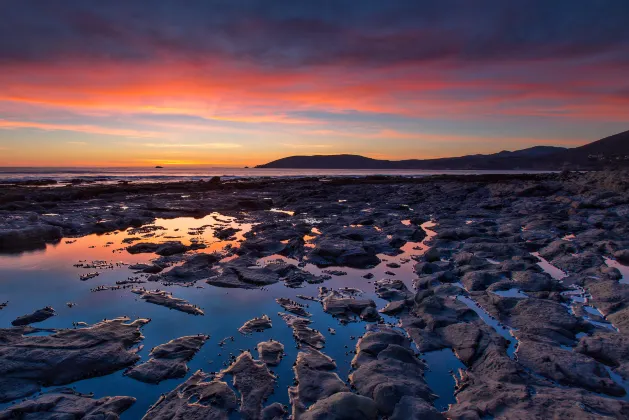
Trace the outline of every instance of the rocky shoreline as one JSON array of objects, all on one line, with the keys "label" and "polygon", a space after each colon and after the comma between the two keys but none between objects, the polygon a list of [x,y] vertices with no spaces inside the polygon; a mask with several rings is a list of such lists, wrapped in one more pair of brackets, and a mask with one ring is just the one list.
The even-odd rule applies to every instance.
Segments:
[{"label": "rocky shoreline", "polygon": [[[216,252],[198,241],[187,245],[172,237],[159,244],[131,241],[119,252],[154,254],[150,264],[135,265],[142,282],[231,289],[260,289],[282,283],[288,289],[319,284],[319,294],[296,301],[282,296],[272,300],[296,342],[259,342],[260,362],[245,348],[221,372],[196,372],[153,405],[145,418],[226,418],[236,412],[246,419],[315,419],[420,419],[629,418],[629,278],[624,275],[629,253],[629,172],[604,172],[521,175],[448,176],[417,178],[378,177],[241,180],[132,185],[4,186],[0,192],[0,253],[18,253],[93,233],[106,233],[130,228],[141,229],[158,218],[202,217],[217,211],[251,227],[245,230],[225,225],[214,232],[215,238],[236,244]],[[188,362],[209,338],[204,335],[184,337],[155,349],[151,359],[141,365],[133,347],[143,339],[139,328],[150,320],[115,319],[75,330],[56,330],[49,336],[31,335],[39,329],[24,324],[47,318],[30,315],[28,320],[0,330],[0,400],[6,402],[33,395],[44,386],[61,385],[126,369],[130,376],[149,383],[186,375]],[[89,415],[105,412],[96,407],[101,403],[113,419],[134,403],[133,396],[99,400],[62,390],[6,409],[0,418],[36,411],[60,412],[71,405]],[[314,329],[310,307],[318,306],[342,325],[364,322],[368,330],[356,340],[348,381],[336,374],[337,363],[326,354],[326,337],[336,332]],[[420,355],[449,348],[466,367],[456,374],[455,402],[443,414],[434,407],[436,396],[423,376],[430,367]],[[145,301],[189,314],[204,315],[204,310],[155,287],[128,288]],[[293,363],[295,384],[287,390],[291,407],[265,403],[270,395],[287,391],[274,388],[278,378],[267,367]],[[383,307],[359,290],[336,288],[335,279],[349,274],[364,277],[364,285],[387,303]],[[278,327],[265,314],[242,325],[243,334],[254,335],[261,330]],[[297,360],[283,358],[284,346],[298,346]],[[370,272],[379,267],[386,270],[380,278]],[[400,278],[407,266],[413,281]],[[402,262],[392,258],[409,254]]]}]

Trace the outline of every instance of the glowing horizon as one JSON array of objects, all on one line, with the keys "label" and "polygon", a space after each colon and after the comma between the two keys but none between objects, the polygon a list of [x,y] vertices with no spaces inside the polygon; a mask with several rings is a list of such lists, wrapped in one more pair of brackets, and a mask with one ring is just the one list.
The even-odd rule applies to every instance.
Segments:
[{"label": "glowing horizon", "polygon": [[332,8],[277,1],[258,8],[255,1],[245,1],[241,7],[200,2],[181,3],[164,0],[149,4],[113,1],[102,5],[71,0],[55,7],[27,0],[3,5],[6,24],[0,28],[0,166],[122,166],[195,165],[231,167],[253,166],[291,155],[354,154],[383,159],[436,158],[519,149],[539,145],[574,147],[629,129],[629,30],[623,19],[629,12],[626,2],[603,1],[597,6],[560,1],[542,8],[536,1],[518,6],[489,1],[485,9],[454,0],[438,7],[431,2],[400,2],[394,6],[371,0],[357,8],[341,0]]}]

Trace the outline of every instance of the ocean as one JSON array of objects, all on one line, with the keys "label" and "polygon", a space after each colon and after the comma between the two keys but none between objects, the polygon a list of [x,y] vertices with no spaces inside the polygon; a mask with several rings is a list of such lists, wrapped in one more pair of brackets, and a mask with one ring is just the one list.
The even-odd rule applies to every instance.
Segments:
[{"label": "ocean", "polygon": [[254,178],[271,177],[296,178],[312,176],[321,177],[356,177],[374,175],[382,175],[416,177],[447,174],[454,175],[541,173],[546,171],[506,170],[443,170],[439,171],[429,170],[366,170],[344,169],[267,169],[245,168],[207,167],[167,167],[160,169],[152,167],[46,167],[0,167],[0,182],[5,183],[23,181],[48,179],[57,181],[62,183],[77,179],[102,183],[114,183],[119,181],[150,182],[203,180],[216,176],[226,179]]}]

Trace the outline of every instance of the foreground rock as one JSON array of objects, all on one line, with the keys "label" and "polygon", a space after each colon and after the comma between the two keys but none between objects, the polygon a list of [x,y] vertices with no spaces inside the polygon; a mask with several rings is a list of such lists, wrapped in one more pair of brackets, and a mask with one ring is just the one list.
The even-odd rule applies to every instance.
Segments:
[{"label": "foreground rock", "polygon": [[301,418],[306,411],[310,406],[335,394],[341,392],[349,392],[348,388],[345,384],[335,372],[336,364],[330,357],[310,348],[307,352],[300,352],[293,369],[295,374],[295,380],[297,384],[289,389],[289,396],[292,407],[292,417],[297,420]]},{"label": "foreground rock", "polygon": [[329,290],[322,288],[321,296],[324,311],[339,319],[343,323],[348,323],[356,316],[365,321],[377,321],[380,317],[377,311],[375,302],[370,299],[358,299],[352,296],[348,296],[336,290]]},{"label": "foreground rock", "polygon": [[262,342],[258,343],[257,348],[258,353],[261,360],[268,365],[275,366],[279,364],[283,356],[284,350],[284,345],[278,341],[270,340],[271,341]]},{"label": "foreground rock", "polygon": [[166,291],[149,291],[141,289],[133,289],[132,292],[139,295],[142,299],[147,301],[147,302],[166,307],[194,315],[204,315],[204,312],[199,308],[183,299],[173,297],[172,294]]},{"label": "foreground rock", "polygon": [[201,335],[194,336],[186,336],[175,339],[167,343],[155,347],[150,353],[151,358],[146,362],[132,368],[125,373],[128,376],[140,381],[148,383],[158,383],[166,379],[179,378],[184,377],[188,370],[186,363],[194,356],[209,338],[209,336]]},{"label": "foreground rock", "polygon": [[0,412],[0,420],[19,419],[98,419],[118,420],[121,414],[134,404],[136,399],[132,397],[107,397],[96,399],[90,395],[85,395],[68,388],[61,388],[12,406],[4,411]]},{"label": "foreground rock", "polygon": [[221,372],[223,375],[228,374],[233,375],[233,379],[234,387],[241,393],[241,399],[240,412],[242,419],[249,420],[259,419],[261,415],[262,407],[263,402],[273,393],[275,382],[275,376],[270,372],[265,364],[261,362],[253,360],[249,352],[243,352],[230,367]]},{"label": "foreground rock", "polygon": [[118,318],[113,320],[100,322],[88,328],[61,330],[47,336],[23,336],[23,328],[0,329],[0,403],[27,396],[38,392],[42,386],[48,387],[68,384],[83,379],[109,374],[134,364],[140,357],[129,349],[143,339],[140,329],[149,320],[140,319],[130,322],[129,318]]},{"label": "foreground rock", "polygon": [[365,334],[356,345],[357,353],[351,365],[357,369],[350,375],[350,381],[360,395],[373,399],[380,415],[395,419],[407,418],[401,414],[409,411],[407,406],[411,403],[414,408],[414,418],[439,418],[439,414],[432,406],[432,402],[436,397],[423,379],[425,366],[418,359],[411,349],[409,340],[401,333],[389,328],[378,328]]},{"label": "foreground rock", "polygon": [[238,406],[236,395],[226,382],[215,379],[208,381],[211,376],[198,370],[187,380],[172,391],[162,396],[147,412],[143,420],[160,420],[183,419],[199,420],[206,419],[227,420],[229,416]]},{"label": "foreground rock", "polygon": [[44,321],[49,318],[56,314],[53,308],[49,306],[38,310],[30,314],[18,317],[10,323],[14,326],[23,326],[35,323]]}]

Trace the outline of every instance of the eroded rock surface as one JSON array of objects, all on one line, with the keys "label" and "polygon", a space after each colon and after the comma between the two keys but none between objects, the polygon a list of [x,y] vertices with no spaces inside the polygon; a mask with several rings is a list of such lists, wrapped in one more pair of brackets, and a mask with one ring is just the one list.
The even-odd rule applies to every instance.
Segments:
[{"label": "eroded rock surface", "polygon": [[206,419],[227,420],[230,414],[238,408],[238,400],[236,395],[226,382],[216,379],[212,379],[208,374],[198,371],[187,380],[172,391],[162,396],[147,412],[143,420],[161,420],[182,419],[201,420]]},{"label": "eroded rock surface", "polygon": [[318,331],[309,327],[312,322],[310,319],[301,317],[286,313],[277,313],[287,324],[287,325],[293,329],[293,336],[299,343],[308,345],[316,349],[320,349],[324,347],[325,343],[325,337]]},{"label": "eroded rock surface", "polygon": [[260,360],[267,364],[271,366],[275,366],[279,364],[283,356],[284,352],[284,345],[278,341],[270,340],[271,341],[260,342],[257,346],[257,350],[259,354]]},{"label": "eroded rock surface", "polygon": [[104,321],[87,328],[62,330],[48,336],[25,336],[23,328],[0,329],[0,401],[5,402],[33,394],[39,391],[42,386],[48,387],[68,384],[82,379],[109,374],[134,364],[140,357],[130,348],[144,339],[139,329],[149,321],[140,319],[131,322],[128,318],[119,318],[112,320]]},{"label": "eroded rock surface", "polygon": [[92,396],[81,394],[69,388],[62,388],[48,392],[37,397],[12,406],[0,413],[0,420],[19,419],[100,419],[116,420],[125,411],[135,403],[136,399],[132,397],[107,397],[96,399]]},{"label": "eroded rock surface", "polygon": [[200,335],[193,336],[184,336],[153,348],[149,354],[151,358],[146,362],[136,366],[125,372],[126,375],[140,381],[148,383],[158,383],[167,379],[184,377],[188,370],[186,363],[195,355],[207,340],[210,336]]},{"label": "eroded rock surface", "polygon": [[153,291],[138,289],[133,289],[132,292],[139,295],[144,300],[151,303],[194,315],[204,315],[204,312],[199,308],[183,299],[173,297],[170,292],[157,290]]},{"label": "eroded rock surface", "polygon": [[235,388],[240,392],[241,396],[240,414],[242,418],[246,420],[250,419],[252,420],[261,418],[262,405],[273,392],[275,384],[275,376],[270,372],[265,364],[259,361],[254,360],[249,352],[242,352],[236,359],[233,364],[223,371],[221,375],[233,375],[233,383]]},{"label": "eroded rock surface", "polygon": [[245,322],[239,329],[239,332],[243,334],[250,334],[250,333],[262,331],[266,329],[272,328],[272,320],[266,315],[262,315],[264,316],[254,318]]},{"label": "eroded rock surface", "polygon": [[27,315],[21,316],[12,321],[11,324],[14,326],[23,326],[44,321],[49,318],[56,315],[55,311],[52,307],[48,306]]}]

